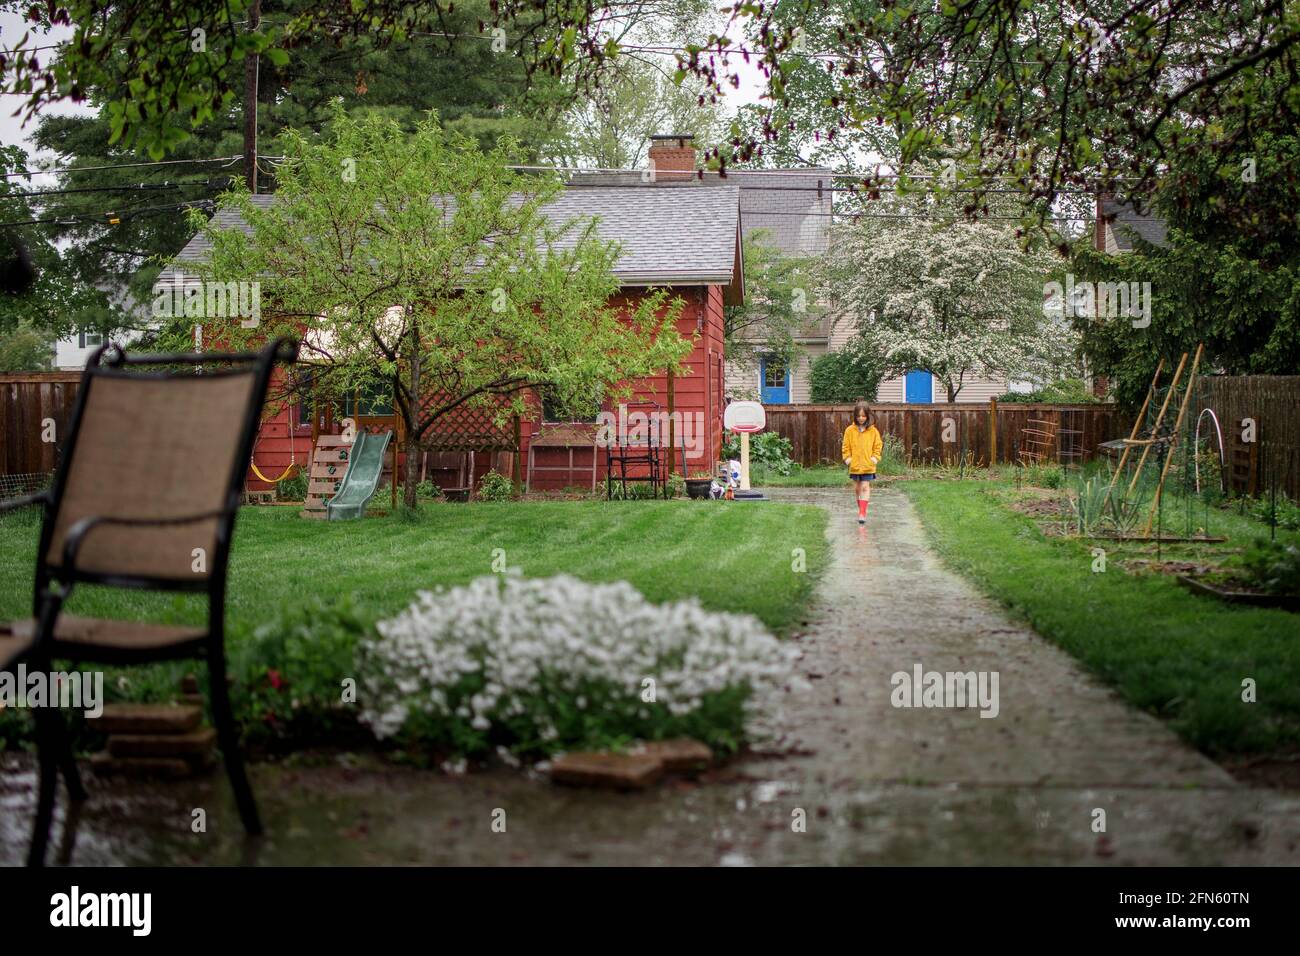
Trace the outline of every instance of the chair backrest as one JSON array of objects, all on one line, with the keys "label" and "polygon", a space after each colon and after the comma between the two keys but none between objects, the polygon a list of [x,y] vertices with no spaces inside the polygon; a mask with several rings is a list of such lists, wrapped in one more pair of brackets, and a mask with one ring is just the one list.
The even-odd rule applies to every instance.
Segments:
[{"label": "chair backrest", "polygon": [[[127,356],[120,348],[106,347],[93,355],[83,376],[67,442],[53,483],[51,512],[42,532],[43,571],[58,577],[201,589],[218,573],[224,576],[229,540],[273,363],[278,359],[294,361],[297,344],[280,339],[258,353],[241,355]],[[102,524],[86,535],[72,571],[63,567],[67,533],[81,520],[98,516],[139,521],[164,521],[204,514],[217,516],[200,520],[152,525]],[[156,369],[162,366],[191,366],[180,371]],[[113,357],[100,364],[108,348]]]}]

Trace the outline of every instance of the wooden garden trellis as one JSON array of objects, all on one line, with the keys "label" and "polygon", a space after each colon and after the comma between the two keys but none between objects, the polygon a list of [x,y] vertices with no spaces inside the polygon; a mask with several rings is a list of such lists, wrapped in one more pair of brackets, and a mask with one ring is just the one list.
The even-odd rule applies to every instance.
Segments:
[{"label": "wooden garden trellis", "polygon": [[[1158,364],[1130,434],[1127,438],[1105,443],[1104,447],[1121,450],[1119,460],[1106,489],[1107,506],[1117,509],[1137,506],[1134,496],[1151,453],[1155,451],[1159,465],[1159,474],[1149,507],[1146,506],[1146,519],[1140,535],[1130,536],[1139,540],[1150,540],[1152,528],[1160,516],[1164,490],[1181,436],[1186,441],[1196,442],[1194,438],[1187,439],[1182,430],[1196,389],[1196,380],[1204,350],[1203,343],[1198,345],[1190,366],[1187,370],[1188,353],[1183,353],[1154,418],[1148,422],[1148,413],[1160,391],[1159,380],[1164,368],[1163,358]],[[1141,452],[1131,477],[1117,500],[1115,496],[1119,478],[1130,460],[1131,453],[1139,447]],[[1178,411],[1172,425],[1166,425],[1166,418],[1176,399]],[[1157,543],[1165,537],[1161,530],[1156,536]],[[1208,540],[1189,536],[1178,540]],[[1188,373],[1185,383],[1182,376],[1186,368]],[[1190,453],[1191,449],[1184,443],[1184,451]]]},{"label": "wooden garden trellis", "polygon": [[[425,451],[437,453],[464,453],[472,456],[476,452],[500,452],[512,454],[511,475],[516,494],[520,492],[522,485],[522,424],[519,414],[512,414],[502,419],[503,403],[492,406],[463,403],[444,414],[431,426],[420,446]],[[425,397],[423,405],[427,408],[438,396]],[[473,473],[471,464],[470,483],[472,487]]]}]

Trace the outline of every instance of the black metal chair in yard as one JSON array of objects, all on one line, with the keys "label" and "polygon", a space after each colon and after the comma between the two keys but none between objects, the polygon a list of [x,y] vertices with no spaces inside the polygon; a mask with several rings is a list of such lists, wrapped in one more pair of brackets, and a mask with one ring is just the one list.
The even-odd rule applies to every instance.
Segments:
[{"label": "black metal chair in yard", "polygon": [[[133,356],[110,344],[93,354],[83,375],[54,482],[47,492],[6,503],[3,510],[39,504],[43,517],[35,575],[33,617],[0,626],[0,668],[9,669],[24,661],[28,670],[52,671],[52,661],[125,665],[197,657],[207,660],[212,713],[224,762],[244,827],[250,835],[262,832],[257,807],[245,770],[228,692],[224,643],[224,610],[231,539],[261,409],[276,361],[296,362],[298,343],[281,338],[257,353]],[[184,627],[72,616],[61,610],[75,585],[82,582],[125,588],[206,593],[208,610],[206,627]],[[39,756],[39,795],[28,865],[43,864],[60,771],[72,800],[85,799],[65,721],[56,706],[33,707]]]},{"label": "black metal chair in yard", "polygon": [[669,459],[666,436],[662,435],[663,419],[661,406],[654,402],[626,403],[620,407],[620,417],[629,422],[637,412],[645,416],[645,428],[637,440],[629,441],[629,436],[620,432],[616,441],[606,444],[606,475],[607,499],[612,499],[614,484],[620,485],[623,499],[628,499],[628,482],[649,482],[652,497],[667,492],[668,482],[667,468]]}]

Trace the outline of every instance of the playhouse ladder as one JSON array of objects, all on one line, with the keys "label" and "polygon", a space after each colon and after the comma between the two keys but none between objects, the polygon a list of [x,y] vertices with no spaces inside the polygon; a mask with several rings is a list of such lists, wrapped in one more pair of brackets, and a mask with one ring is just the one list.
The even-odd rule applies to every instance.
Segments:
[{"label": "playhouse ladder", "polygon": [[322,520],[326,519],[326,501],[334,496],[346,473],[353,440],[340,435],[319,435],[314,450],[304,508],[300,516]]}]

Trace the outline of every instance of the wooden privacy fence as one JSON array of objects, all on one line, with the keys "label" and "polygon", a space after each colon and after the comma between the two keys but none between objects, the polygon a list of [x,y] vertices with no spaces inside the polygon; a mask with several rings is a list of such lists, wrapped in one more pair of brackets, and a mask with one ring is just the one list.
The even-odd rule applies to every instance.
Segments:
[{"label": "wooden privacy fence", "polygon": [[1199,427],[1200,440],[1218,444],[1212,422],[1202,413],[1206,409],[1212,409],[1222,431],[1227,477],[1233,491],[1242,494],[1267,494],[1274,490],[1300,501],[1300,376],[1262,376],[1208,376],[1198,379],[1198,393],[1189,413],[1196,412],[1191,428]]},{"label": "wooden privacy fence", "polygon": [[[48,474],[55,469],[65,437],[81,376],[81,372],[26,372],[22,373],[0,373],[0,477],[32,476]],[[124,423],[124,427],[140,427],[141,423]]]},{"label": "wooden privacy fence", "polygon": [[[879,403],[871,405],[881,434],[896,438],[912,461],[924,463],[955,462],[967,457],[976,465],[1018,460],[1030,440],[1051,434],[1051,459],[1065,464],[1082,462],[1097,456],[1100,443],[1126,435],[1124,415],[1112,404],[991,403],[985,404],[915,404]],[[851,421],[852,405],[767,405],[767,430],[778,432],[792,442],[792,457],[807,468],[822,463],[839,463],[843,433]]]}]

